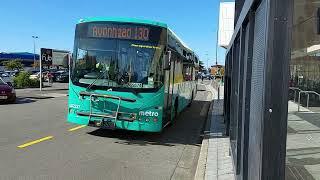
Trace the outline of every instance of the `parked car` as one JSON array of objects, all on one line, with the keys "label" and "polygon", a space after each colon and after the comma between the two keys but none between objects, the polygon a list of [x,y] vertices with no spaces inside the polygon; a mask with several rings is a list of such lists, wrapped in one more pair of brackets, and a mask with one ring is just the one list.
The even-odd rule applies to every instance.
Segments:
[{"label": "parked car", "polygon": [[15,90],[10,82],[4,82],[2,78],[0,78],[0,102],[14,103],[16,100],[16,94]]},{"label": "parked car", "polygon": [[4,72],[10,76],[10,77],[14,77],[19,71],[15,70],[16,71],[6,71]]},{"label": "parked car", "polygon": [[32,70],[27,72],[31,73],[29,74],[35,74],[41,72],[38,70]]},{"label": "parked car", "polygon": [[66,72],[67,71],[61,70],[59,71],[50,71],[50,73],[52,76],[54,82],[56,82],[57,77],[62,74]]},{"label": "parked car", "polygon": [[65,82],[65,83],[69,82],[69,73],[67,72],[65,72],[61,74],[56,77],[56,81],[59,82]]},{"label": "parked car", "polygon": [[0,74],[0,77],[9,77],[11,76],[7,73],[4,72]]},{"label": "parked car", "polygon": [[40,72],[36,72],[38,73],[31,74],[29,78],[32,79],[39,79],[40,77]]},{"label": "parked car", "polygon": [[[31,74],[29,78],[32,79],[39,79],[40,77],[40,72],[35,72],[37,73]],[[42,80],[44,80],[45,82],[48,72],[46,71],[42,71]]]}]

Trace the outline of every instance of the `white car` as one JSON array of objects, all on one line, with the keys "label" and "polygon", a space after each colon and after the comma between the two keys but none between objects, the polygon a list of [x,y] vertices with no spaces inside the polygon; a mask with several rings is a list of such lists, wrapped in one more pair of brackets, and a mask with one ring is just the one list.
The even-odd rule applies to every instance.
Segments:
[{"label": "white car", "polygon": [[28,78],[33,79],[39,79],[40,77],[40,72],[30,75],[30,77]]}]

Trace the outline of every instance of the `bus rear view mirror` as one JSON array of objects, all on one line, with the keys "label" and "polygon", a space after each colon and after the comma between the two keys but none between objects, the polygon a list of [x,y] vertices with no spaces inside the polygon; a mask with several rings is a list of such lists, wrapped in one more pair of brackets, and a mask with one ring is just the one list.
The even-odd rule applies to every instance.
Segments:
[{"label": "bus rear view mirror", "polygon": [[171,65],[171,51],[167,51],[167,52],[164,56],[164,65],[163,69],[165,70],[169,70]]}]

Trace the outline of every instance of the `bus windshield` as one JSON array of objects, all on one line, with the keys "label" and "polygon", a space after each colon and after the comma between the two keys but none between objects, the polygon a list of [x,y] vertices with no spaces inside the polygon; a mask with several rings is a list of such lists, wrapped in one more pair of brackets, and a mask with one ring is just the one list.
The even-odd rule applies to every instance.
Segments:
[{"label": "bus windshield", "polygon": [[[139,27],[132,27],[128,25],[123,26],[112,24],[92,24],[88,23],[78,25],[76,32],[75,47],[71,71],[71,79],[74,84],[85,87],[91,85],[97,88],[123,88],[150,89],[159,88],[163,83],[162,58],[165,45],[164,40],[165,35],[160,27],[154,31],[154,27],[150,28],[144,26],[142,31],[146,32],[140,36],[136,36],[133,31]],[[131,31],[129,35],[124,33]],[[112,30],[108,33],[108,28]],[[124,32],[122,36],[120,31]],[[115,33],[119,31],[119,37],[117,33]]]}]

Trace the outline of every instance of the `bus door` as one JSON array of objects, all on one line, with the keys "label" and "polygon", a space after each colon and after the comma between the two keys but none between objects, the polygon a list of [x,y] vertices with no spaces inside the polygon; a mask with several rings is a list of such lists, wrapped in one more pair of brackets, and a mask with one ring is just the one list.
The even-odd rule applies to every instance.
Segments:
[{"label": "bus door", "polygon": [[174,74],[175,68],[175,56],[173,52],[171,55],[171,64],[170,69],[166,70],[165,71],[165,83],[164,81],[165,87],[165,102],[164,107],[165,113],[164,124],[171,120],[171,115],[173,94],[174,82],[174,78],[175,72]]}]

